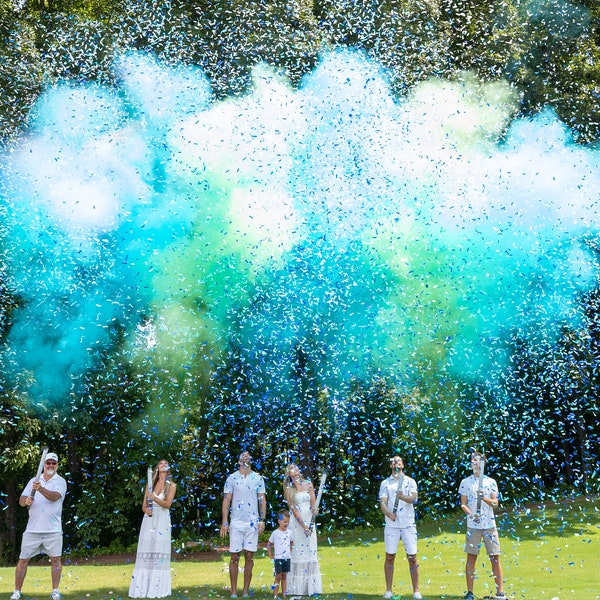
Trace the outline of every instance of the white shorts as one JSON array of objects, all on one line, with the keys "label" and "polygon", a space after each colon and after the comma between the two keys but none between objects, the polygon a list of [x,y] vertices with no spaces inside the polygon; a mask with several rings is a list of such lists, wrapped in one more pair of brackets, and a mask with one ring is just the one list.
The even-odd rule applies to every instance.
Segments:
[{"label": "white shorts", "polygon": [[60,557],[62,553],[63,537],[62,532],[40,533],[29,532],[25,531],[23,534],[21,548],[20,559],[29,559],[43,552],[50,557]]},{"label": "white shorts", "polygon": [[387,554],[396,554],[400,540],[402,541],[406,555],[417,555],[417,534],[416,525],[412,525],[404,528],[386,526],[384,530],[384,535],[385,549]]},{"label": "white shorts", "polygon": [[230,553],[238,553],[244,550],[255,552],[258,548],[258,522],[252,523],[231,523],[229,530],[230,544],[229,549]]}]

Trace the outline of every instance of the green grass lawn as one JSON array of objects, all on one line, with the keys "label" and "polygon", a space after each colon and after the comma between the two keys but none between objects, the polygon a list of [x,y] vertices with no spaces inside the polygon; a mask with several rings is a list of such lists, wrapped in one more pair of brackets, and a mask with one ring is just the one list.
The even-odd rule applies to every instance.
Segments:
[{"label": "green grass lawn", "polygon": [[[506,593],[516,598],[562,600],[585,598],[600,599],[600,499],[564,503],[553,508],[524,510],[503,514],[499,520]],[[381,528],[370,531],[354,532],[345,534],[320,532],[319,549],[324,591],[329,600],[373,600],[381,598],[384,590],[383,567],[384,551]],[[421,591],[426,599],[458,600],[464,596],[464,522],[458,518],[436,523],[418,524]],[[86,566],[64,564],[61,588],[66,600],[77,599],[104,600],[126,598],[133,565]],[[188,599],[228,598],[228,557],[226,553],[218,560],[198,562],[172,562],[173,597]],[[25,599],[47,599],[50,589],[50,571],[48,566],[31,566],[23,590]],[[262,550],[256,556],[253,580],[254,595],[268,599],[273,576],[271,563]],[[396,562],[394,591],[399,598],[412,599],[409,575],[405,557],[399,553]],[[494,590],[487,556],[479,560],[475,594],[480,598]],[[6,594],[5,600],[13,589],[14,568],[0,568],[0,594]]]}]

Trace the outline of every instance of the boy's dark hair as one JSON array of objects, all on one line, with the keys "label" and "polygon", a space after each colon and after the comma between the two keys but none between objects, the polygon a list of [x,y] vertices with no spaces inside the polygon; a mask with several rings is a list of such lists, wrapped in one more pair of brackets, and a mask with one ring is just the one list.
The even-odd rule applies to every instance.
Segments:
[{"label": "boy's dark hair", "polygon": [[282,520],[284,518],[290,518],[290,513],[288,510],[282,509],[277,514],[278,520]]}]

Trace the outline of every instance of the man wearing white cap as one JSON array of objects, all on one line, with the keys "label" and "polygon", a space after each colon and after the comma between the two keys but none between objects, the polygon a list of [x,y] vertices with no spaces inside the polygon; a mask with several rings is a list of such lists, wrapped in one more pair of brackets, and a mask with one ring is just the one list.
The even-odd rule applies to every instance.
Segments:
[{"label": "man wearing white cap", "polygon": [[32,557],[43,552],[50,556],[52,585],[51,600],[60,600],[61,596],[59,589],[62,567],[61,557],[62,553],[62,507],[67,488],[66,480],[57,474],[58,458],[55,453],[49,451],[46,455],[42,474],[37,482],[35,477],[29,481],[19,499],[19,505],[29,508],[29,514],[27,526],[22,538],[22,543],[20,557],[16,568],[15,581],[15,589],[9,600],[21,600],[21,589],[26,575],[29,562]]}]

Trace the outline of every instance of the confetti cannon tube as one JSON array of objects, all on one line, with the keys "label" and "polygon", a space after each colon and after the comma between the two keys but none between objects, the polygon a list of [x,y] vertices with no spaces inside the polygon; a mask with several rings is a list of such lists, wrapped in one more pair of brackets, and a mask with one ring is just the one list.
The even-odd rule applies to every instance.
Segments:
[{"label": "confetti cannon tube", "polygon": [[400,495],[402,491],[402,488],[404,479],[404,475],[405,474],[401,473],[398,482],[398,486],[396,494],[396,496],[393,509],[393,514],[397,514],[400,499]]},{"label": "confetti cannon tube", "polygon": [[479,469],[478,492],[475,521],[479,522],[481,515],[482,498],[481,494],[483,487],[484,472],[485,466],[485,462],[481,456],[479,462]]},{"label": "confetti cannon tube", "polygon": [[319,489],[317,495],[315,505],[314,505],[309,526],[311,532],[313,531],[315,523],[316,517],[315,511],[317,510],[320,504],[325,484],[327,476],[326,472],[321,476]]},{"label": "confetti cannon tube", "polygon": [[[34,482],[37,483],[40,481],[41,475],[43,471],[45,461],[48,451],[47,447],[43,449],[37,472],[34,479]],[[32,490],[29,498],[33,499],[37,490]]]},{"label": "confetti cannon tube", "polygon": [[153,503],[150,497],[153,492],[153,470],[149,467],[147,470],[147,503],[150,513],[151,514],[147,516],[152,516],[153,507]]}]

